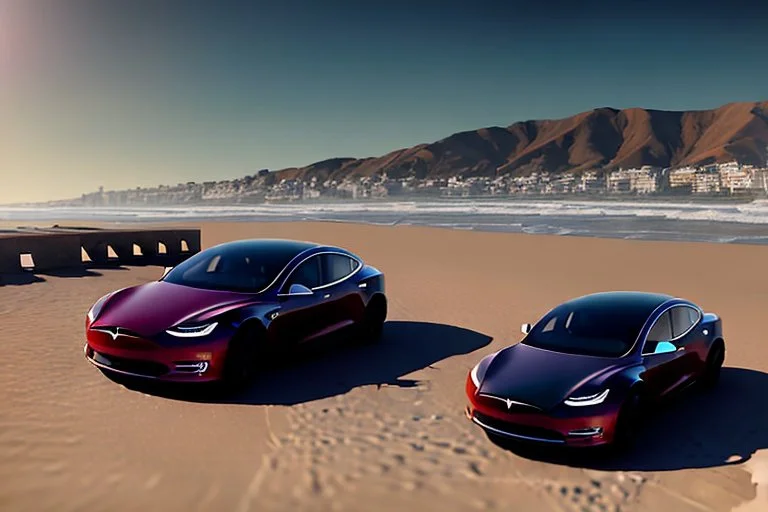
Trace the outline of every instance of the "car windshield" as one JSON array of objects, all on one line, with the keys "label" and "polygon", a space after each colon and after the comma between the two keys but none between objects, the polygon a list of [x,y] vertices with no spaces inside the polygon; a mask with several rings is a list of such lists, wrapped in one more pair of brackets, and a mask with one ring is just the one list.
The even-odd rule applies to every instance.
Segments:
[{"label": "car windshield", "polygon": [[564,304],[550,312],[535,325],[522,343],[532,346],[553,351],[573,354],[606,357],[620,357],[629,351],[635,342],[648,316],[649,312],[642,308],[623,307],[599,305],[574,305]]},{"label": "car windshield", "polygon": [[246,245],[236,246],[214,247],[191,257],[172,269],[162,280],[170,283],[203,289],[255,293],[261,291],[270,285],[295,255],[295,252],[266,250]]}]

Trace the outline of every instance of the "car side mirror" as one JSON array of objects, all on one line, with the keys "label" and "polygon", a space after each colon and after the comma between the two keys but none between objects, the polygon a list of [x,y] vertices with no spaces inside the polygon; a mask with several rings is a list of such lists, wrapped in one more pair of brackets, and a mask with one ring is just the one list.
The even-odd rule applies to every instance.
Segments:
[{"label": "car side mirror", "polygon": [[527,323],[523,323],[521,326],[521,332],[524,334],[528,334],[531,330],[531,324]]},{"label": "car side mirror", "polygon": [[312,290],[305,286],[300,284],[293,284],[290,286],[287,296],[304,296],[313,295]]},{"label": "car side mirror", "polygon": [[654,355],[659,354],[663,354],[675,352],[677,348],[674,344],[668,341],[659,341],[656,346],[653,353]]}]

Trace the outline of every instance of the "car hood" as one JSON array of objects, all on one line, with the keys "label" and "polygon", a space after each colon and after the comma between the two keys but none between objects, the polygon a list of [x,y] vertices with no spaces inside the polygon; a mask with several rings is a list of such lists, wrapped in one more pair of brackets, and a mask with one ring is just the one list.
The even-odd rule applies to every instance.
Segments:
[{"label": "car hood", "polygon": [[199,319],[203,321],[210,317],[212,313],[222,312],[241,304],[249,304],[257,302],[253,295],[233,292],[199,289],[161,281],[157,281],[121,290],[110,297],[92,327],[105,327],[109,326],[120,327],[131,330],[142,336],[152,336],[182,322]]},{"label": "car hood", "polygon": [[490,362],[484,375],[478,392],[525,403],[546,410],[556,406],[586,383],[591,383],[620,368],[618,360],[613,359],[560,353],[536,348],[520,343],[498,352]]}]

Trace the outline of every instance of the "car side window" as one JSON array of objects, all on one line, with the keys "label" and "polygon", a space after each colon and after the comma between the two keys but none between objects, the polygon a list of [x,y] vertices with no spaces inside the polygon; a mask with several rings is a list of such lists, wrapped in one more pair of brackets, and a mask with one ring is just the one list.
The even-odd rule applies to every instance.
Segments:
[{"label": "car side window", "polygon": [[690,330],[698,319],[698,312],[689,306],[679,306],[671,309],[672,329],[674,339],[680,337]]},{"label": "car side window", "polygon": [[[552,317],[542,329],[541,333],[549,332],[553,331],[555,327],[557,319],[557,317]],[[570,320],[571,316],[570,317],[569,315],[568,320]]]},{"label": "car side window", "polygon": [[359,262],[352,258],[341,254],[322,254],[322,265],[323,273],[321,283],[324,285],[336,282],[348,276],[358,268]]},{"label": "car side window", "polygon": [[319,257],[313,256],[302,263],[293,271],[284,286],[284,292],[286,294],[292,284],[300,284],[311,289],[319,286],[321,282],[320,261]]},{"label": "car side window", "polygon": [[671,320],[669,310],[660,316],[648,333],[643,351],[644,354],[653,353],[658,343],[662,341],[668,341],[673,338]]}]

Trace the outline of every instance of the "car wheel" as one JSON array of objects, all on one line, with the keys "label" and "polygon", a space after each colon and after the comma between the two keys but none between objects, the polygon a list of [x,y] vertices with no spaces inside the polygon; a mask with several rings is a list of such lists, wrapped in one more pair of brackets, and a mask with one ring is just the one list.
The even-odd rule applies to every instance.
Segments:
[{"label": "car wheel", "polygon": [[641,394],[637,391],[632,391],[621,406],[617,419],[613,444],[613,448],[622,451],[628,450],[632,445],[636,438],[642,417],[643,404]]},{"label": "car wheel", "polygon": [[387,301],[381,296],[374,296],[371,300],[365,310],[363,320],[360,326],[360,335],[364,342],[369,343],[373,343],[379,340],[383,331],[383,326],[385,322],[387,314]]},{"label": "car wheel", "polygon": [[705,389],[711,389],[718,383],[725,357],[725,349],[723,343],[718,343],[712,347],[706,361],[701,383]]},{"label": "car wheel", "polygon": [[239,330],[229,343],[224,365],[223,378],[223,383],[228,390],[237,390],[243,388],[252,382],[258,368],[261,343],[260,334],[258,330],[251,327],[246,327]]}]

